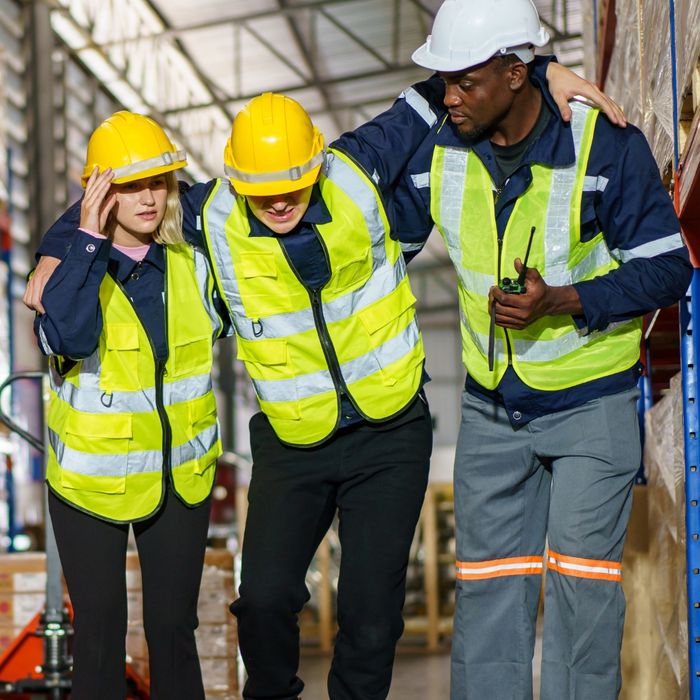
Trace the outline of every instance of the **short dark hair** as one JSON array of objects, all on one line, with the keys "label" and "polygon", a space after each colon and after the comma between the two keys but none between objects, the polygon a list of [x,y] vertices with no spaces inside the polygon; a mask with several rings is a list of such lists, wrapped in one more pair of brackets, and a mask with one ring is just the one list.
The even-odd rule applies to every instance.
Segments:
[{"label": "short dark hair", "polygon": [[508,53],[506,54],[497,54],[494,58],[495,62],[497,63],[499,68],[506,68],[515,63],[523,61],[516,54],[512,53]]},{"label": "short dark hair", "polygon": [[[508,53],[506,54],[498,54],[493,57],[493,60],[498,70],[505,70],[516,63],[524,63],[515,53]],[[531,74],[534,66],[534,61],[529,63],[525,63],[528,71],[528,74]]]}]

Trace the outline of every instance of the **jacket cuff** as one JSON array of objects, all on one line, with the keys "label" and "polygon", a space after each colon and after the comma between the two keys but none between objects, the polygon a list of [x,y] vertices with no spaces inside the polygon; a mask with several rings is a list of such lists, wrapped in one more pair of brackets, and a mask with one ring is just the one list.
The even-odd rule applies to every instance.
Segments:
[{"label": "jacket cuff", "polygon": [[594,331],[604,330],[609,324],[609,317],[605,300],[601,298],[601,294],[596,291],[596,287],[595,280],[580,282],[573,285],[579,296],[584,312],[583,316],[573,317],[582,335],[586,335]]},{"label": "jacket cuff", "polygon": [[64,258],[69,258],[73,260],[90,264],[95,260],[107,260],[110,254],[112,245],[111,240],[105,237],[98,237],[79,228],[73,237],[65,254]]}]

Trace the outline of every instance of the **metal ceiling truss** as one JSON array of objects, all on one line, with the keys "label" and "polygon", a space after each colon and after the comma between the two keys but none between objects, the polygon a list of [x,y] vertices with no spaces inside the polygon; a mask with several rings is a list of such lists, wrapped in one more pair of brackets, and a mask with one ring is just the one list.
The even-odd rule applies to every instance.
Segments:
[{"label": "metal ceiling truss", "polygon": [[[269,53],[271,66],[282,65],[298,79],[274,89],[289,94],[315,89],[321,97],[322,108],[314,111],[329,114],[339,132],[351,125],[347,112],[390,101],[396,96],[396,88],[390,85],[381,96],[373,93],[366,106],[361,98],[350,104],[337,104],[330,96],[330,88],[376,78],[385,79],[388,73],[415,71],[415,65],[398,57],[402,13],[410,11],[419,15],[421,24],[429,27],[433,10],[418,0],[392,0],[392,26],[387,30],[391,34],[392,56],[388,59],[370,45],[350,26],[333,15],[332,9],[358,0],[311,0],[292,5],[288,0],[277,0],[278,8],[179,27],[171,26],[158,9],[158,3],[147,0],[46,0],[54,15],[52,25],[75,57],[104,83],[106,89],[129,109],[146,111],[162,122],[188,151],[195,171],[220,172],[220,133],[228,129],[236,107],[258,93],[241,91],[241,78],[233,80],[238,89],[228,93],[209,79],[183,45],[183,39],[190,33],[209,28],[230,26],[232,42],[240,43],[243,33],[248,34]],[[321,19],[352,41],[358,52],[370,56],[377,68],[352,71],[337,77],[324,75],[317,69],[318,46],[316,28]],[[255,23],[284,16],[302,62],[297,64],[267,39]],[[236,46],[235,71],[247,69]]]},{"label": "metal ceiling truss", "polygon": [[[189,153],[195,177],[221,172],[221,134],[227,132],[236,108],[259,93],[242,88],[247,67],[242,46],[244,39],[250,44],[251,37],[269,58],[267,72],[273,75],[277,65],[283,78],[274,90],[292,95],[315,90],[321,102],[311,113],[328,115],[338,132],[351,128],[358,115],[372,115],[396,96],[396,83],[406,74],[405,84],[415,78],[416,67],[401,50],[402,23],[408,16],[427,35],[438,1],[431,0],[432,7],[419,0],[380,0],[383,8],[391,2],[387,32],[389,50],[384,53],[364,38],[344,17],[354,15],[339,10],[359,0],[306,0],[293,4],[288,0],[277,0],[277,7],[173,27],[158,8],[164,6],[156,0],[45,0],[52,9],[52,26],[81,63],[94,73],[117,100],[133,111],[147,111],[164,124]],[[210,78],[186,47],[186,40],[200,31],[230,27],[233,62],[229,91]],[[343,67],[342,76],[325,69],[320,61],[319,25],[331,29],[352,47],[358,59]],[[541,16],[556,43],[580,40],[581,34],[569,31],[568,17],[570,0],[539,1]],[[282,51],[266,35],[263,23],[275,17],[283,18],[295,50]],[[339,97],[340,87],[352,92],[352,99]],[[361,88],[369,83],[375,86],[371,91]],[[386,81],[388,74],[396,77],[396,81]]]}]

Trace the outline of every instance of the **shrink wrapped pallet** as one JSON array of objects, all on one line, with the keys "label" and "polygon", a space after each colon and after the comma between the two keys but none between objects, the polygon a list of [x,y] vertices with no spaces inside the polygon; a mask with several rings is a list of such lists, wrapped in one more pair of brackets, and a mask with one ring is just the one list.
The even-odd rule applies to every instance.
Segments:
[{"label": "shrink wrapped pallet", "polygon": [[623,579],[622,583],[627,605],[621,659],[623,685],[619,700],[642,700],[651,698],[650,691],[652,683],[652,665],[648,662],[652,658],[651,629],[653,622],[652,603],[649,593],[650,570],[653,565],[649,554],[650,542],[648,515],[648,490],[646,486],[634,486],[633,503],[622,563]]},{"label": "shrink wrapped pallet", "polygon": [[[670,3],[657,0],[616,0],[616,27],[614,45],[605,90],[624,107],[626,115],[631,122],[641,128],[648,140],[657,163],[663,173],[673,158],[674,129]],[[700,0],[675,0],[675,44],[678,105],[681,105],[700,55]]]},{"label": "shrink wrapped pallet", "polygon": [[651,654],[647,659],[651,669],[652,686],[648,698],[670,700],[688,698],[687,605],[685,566],[685,511],[683,435],[683,411],[681,374],[671,379],[669,392],[646,414],[645,467],[648,481],[650,560],[649,596],[652,603]]},{"label": "shrink wrapped pallet", "polygon": [[[675,0],[675,11],[677,39],[676,51],[677,55],[679,94],[679,99],[682,97],[684,90],[691,82],[692,75],[700,59],[700,9],[700,0]],[[700,95],[696,95],[696,99],[700,100]]]},{"label": "shrink wrapped pallet", "polygon": [[638,13],[638,0],[616,0],[617,26],[614,46],[604,90],[623,107],[628,120],[641,128],[644,122],[642,101],[644,81],[640,79],[641,36],[641,19]]}]

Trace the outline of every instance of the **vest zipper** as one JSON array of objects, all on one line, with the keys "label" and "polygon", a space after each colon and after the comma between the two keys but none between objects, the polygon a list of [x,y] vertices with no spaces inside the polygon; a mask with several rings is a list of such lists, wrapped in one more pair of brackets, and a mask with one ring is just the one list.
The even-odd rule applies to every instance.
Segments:
[{"label": "vest zipper", "polygon": [[341,401],[344,396],[350,398],[340,369],[340,367],[334,347],[328,333],[327,326],[323,314],[321,298],[320,295],[321,289],[317,289],[309,290],[312,306],[312,311],[321,344],[329,369],[332,378]]},{"label": "vest zipper", "polygon": [[[163,489],[167,488],[170,477],[171,453],[171,430],[163,399],[163,377],[167,373],[166,366],[167,360],[158,359],[153,342],[138,314],[132,300],[120,282],[115,278],[116,283],[133,309],[138,322],[142,327],[144,334],[149,342],[155,366],[155,383],[156,407],[161,423],[163,435],[162,445],[163,453]],[[167,277],[168,273],[167,260],[167,253],[164,257],[165,272],[164,298],[165,329],[166,345],[168,336],[167,291]],[[161,504],[165,495],[165,490],[161,496]]]},{"label": "vest zipper", "polygon": [[[163,488],[166,489],[171,478],[171,453],[172,433],[163,398],[164,377],[167,372],[167,354],[165,359],[156,360],[156,404],[163,430]],[[166,353],[169,354],[168,331],[168,263],[167,252],[164,256],[164,265],[165,269],[164,276],[163,306],[164,316],[164,325],[166,345]],[[155,358],[155,349],[149,336],[153,350]],[[174,483],[172,489],[175,493]]]},{"label": "vest zipper", "polygon": [[[329,335],[322,308],[321,293],[326,284],[316,288],[311,288],[306,285],[293,264],[287,253],[285,246],[280,243],[284,255],[291,269],[310,297],[312,312],[316,328],[321,345],[329,370],[332,379],[335,386],[338,399],[338,422],[341,417],[341,407],[343,397],[347,397],[358,412],[362,415],[350,396],[344,381],[333,343]],[[332,269],[325,243],[315,224],[310,225],[319,242],[326,261],[330,276],[332,277]]]}]

